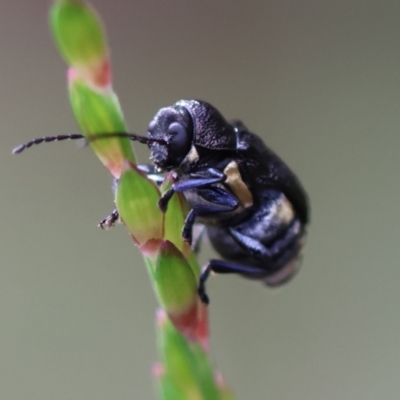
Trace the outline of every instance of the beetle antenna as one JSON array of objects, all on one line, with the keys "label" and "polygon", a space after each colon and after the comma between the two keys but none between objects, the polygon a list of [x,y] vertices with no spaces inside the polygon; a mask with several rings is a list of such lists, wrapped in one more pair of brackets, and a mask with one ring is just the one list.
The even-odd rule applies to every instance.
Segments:
[{"label": "beetle antenna", "polygon": [[127,138],[131,141],[138,141],[139,143],[146,144],[157,143],[166,145],[167,143],[166,141],[161,139],[149,138],[145,136],[138,135],[130,133],[120,132],[110,132],[112,133],[107,133],[92,135],[88,136],[85,138],[87,142],[88,143],[99,140],[99,139],[114,138],[118,137],[119,138]]},{"label": "beetle antenna", "polygon": [[166,141],[160,139],[148,138],[147,137],[129,133],[119,132],[110,133],[98,134],[89,136],[85,136],[81,134],[72,134],[51,136],[47,136],[34,139],[18,146],[13,149],[12,154],[18,154],[29,148],[34,145],[56,141],[70,140],[85,139],[86,143],[89,143],[101,139],[118,137],[123,138],[127,138],[133,141],[137,141],[141,143],[146,144],[155,143],[166,144]]},{"label": "beetle antenna", "polygon": [[71,140],[82,139],[85,137],[81,134],[70,134],[66,135],[48,136],[34,139],[30,141],[20,145],[14,148],[12,153],[14,154],[18,154],[22,152],[26,149],[32,147],[30,146],[36,145],[47,142],[59,141],[66,140]]}]

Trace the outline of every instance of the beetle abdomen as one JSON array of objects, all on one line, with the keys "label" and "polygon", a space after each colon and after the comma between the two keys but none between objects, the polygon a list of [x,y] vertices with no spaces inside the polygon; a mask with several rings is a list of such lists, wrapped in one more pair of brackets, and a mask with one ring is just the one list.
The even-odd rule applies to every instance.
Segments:
[{"label": "beetle abdomen", "polygon": [[[286,282],[295,272],[297,268],[299,255],[305,241],[305,230],[289,201],[284,194],[274,190],[269,190],[263,196],[261,205],[255,209],[252,215],[236,225],[222,226],[208,226],[207,231],[211,242],[216,251],[225,259],[244,266],[241,275],[254,279],[263,279],[267,285],[276,286]],[[250,273],[246,274],[245,266],[260,268],[259,274]]]}]

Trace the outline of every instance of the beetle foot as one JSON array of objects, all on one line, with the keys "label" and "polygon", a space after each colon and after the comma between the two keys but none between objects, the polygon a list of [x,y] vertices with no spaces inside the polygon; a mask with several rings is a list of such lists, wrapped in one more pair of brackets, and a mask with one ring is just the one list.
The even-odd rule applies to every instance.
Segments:
[{"label": "beetle foot", "polygon": [[175,191],[173,187],[172,187],[169,189],[161,195],[161,197],[158,202],[158,205],[161,211],[165,213],[167,209],[169,201],[170,201]]},{"label": "beetle foot", "polygon": [[184,226],[182,230],[182,237],[184,241],[186,241],[191,247],[192,241],[192,228],[191,226],[189,227]]},{"label": "beetle foot", "polygon": [[164,213],[167,211],[168,202],[169,201],[164,198],[166,197],[161,197],[158,202],[158,206],[160,210]]},{"label": "beetle foot", "polygon": [[209,305],[209,298],[207,294],[206,293],[205,284],[208,278],[211,271],[211,266],[209,262],[208,264],[203,267],[199,278],[198,293],[199,296],[201,300],[205,305]]},{"label": "beetle foot", "polygon": [[198,294],[200,298],[201,301],[206,305],[210,304],[209,303],[209,296],[206,294],[204,282],[200,282],[198,288]]},{"label": "beetle foot", "polygon": [[119,219],[119,214],[117,210],[118,209],[114,209],[112,213],[108,216],[99,222],[98,227],[104,230],[111,228],[112,228]]}]

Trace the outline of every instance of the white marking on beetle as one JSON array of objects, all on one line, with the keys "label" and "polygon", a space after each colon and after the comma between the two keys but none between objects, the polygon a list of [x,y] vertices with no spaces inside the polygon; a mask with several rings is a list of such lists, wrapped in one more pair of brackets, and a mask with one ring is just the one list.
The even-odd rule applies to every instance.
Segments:
[{"label": "white marking on beetle", "polygon": [[183,162],[194,162],[198,160],[199,159],[199,155],[195,146],[193,145],[188,153],[185,158]]}]

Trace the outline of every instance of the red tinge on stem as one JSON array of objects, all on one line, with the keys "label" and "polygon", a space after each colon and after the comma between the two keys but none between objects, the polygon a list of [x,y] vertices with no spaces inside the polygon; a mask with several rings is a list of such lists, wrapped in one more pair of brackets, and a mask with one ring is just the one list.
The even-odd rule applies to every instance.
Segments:
[{"label": "red tinge on stem", "polygon": [[68,69],[67,76],[68,82],[72,82],[77,79],[81,79],[87,83],[92,89],[97,90],[106,90],[111,88],[112,82],[111,64],[109,59],[107,58],[98,62],[82,65],[76,65]]}]

